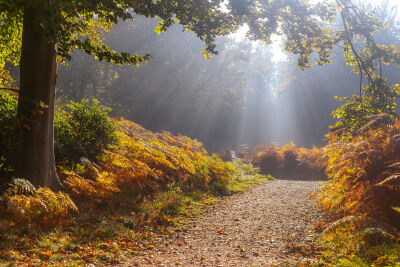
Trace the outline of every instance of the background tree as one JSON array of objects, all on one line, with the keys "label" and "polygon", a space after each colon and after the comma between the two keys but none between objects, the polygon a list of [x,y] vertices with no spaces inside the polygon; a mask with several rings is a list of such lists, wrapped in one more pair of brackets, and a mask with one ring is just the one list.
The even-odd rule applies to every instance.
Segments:
[{"label": "background tree", "polygon": [[[214,40],[217,36],[226,35],[246,23],[249,27],[248,37],[269,44],[273,34],[278,33],[285,37],[285,49],[289,52],[299,55],[297,64],[300,69],[311,67],[313,58],[320,65],[331,62],[331,56],[335,44],[343,43],[348,55],[353,55],[357,59],[356,51],[351,48],[351,41],[358,25],[368,25],[364,32],[358,33],[365,37],[368,45],[372,45],[374,56],[378,50],[386,52],[379,55],[384,63],[395,63],[398,52],[392,47],[373,46],[373,33],[379,26],[372,16],[363,10],[359,11],[352,3],[338,3],[337,7],[324,3],[312,5],[306,1],[296,0],[252,1],[232,0],[228,2],[216,1],[126,1],[122,0],[86,1],[31,1],[20,0],[11,2],[0,1],[0,12],[22,27],[20,92],[18,108],[19,118],[30,123],[24,125],[22,136],[23,143],[16,169],[17,176],[28,177],[36,185],[55,185],[58,181],[54,166],[53,133],[54,103],[57,59],[61,61],[70,59],[72,50],[76,48],[94,55],[96,59],[105,60],[119,64],[125,63],[138,65],[149,60],[150,56],[140,56],[136,54],[118,53],[108,47],[99,36],[99,29],[108,28],[119,20],[133,19],[133,14],[162,18],[155,30],[163,32],[175,22],[182,24],[185,30],[192,30],[207,45],[202,53],[207,58],[216,53]],[[344,31],[329,27],[335,20],[335,15],[338,11],[342,13]]]},{"label": "background tree", "polygon": [[[59,72],[58,95],[62,99],[78,101],[83,97],[94,97],[113,108],[113,115],[125,117],[155,131],[167,130],[197,138],[213,151],[219,150],[225,145],[232,144],[235,129],[244,106],[245,99],[252,91],[252,77],[266,75],[269,63],[270,54],[265,46],[246,41],[239,42],[233,37],[219,38],[216,42],[219,54],[208,61],[198,52],[204,45],[191,33],[182,33],[178,26],[173,26],[167,33],[160,35],[151,31],[158,22],[144,18],[137,18],[132,22],[124,22],[117,25],[108,33],[102,36],[115,49],[128,51],[134,48],[141,53],[147,51],[155,56],[152,60],[139,68],[128,66],[118,66],[97,61],[81,52],[73,54],[73,60],[66,66],[61,66]],[[128,38],[130,32],[138,38]]]},{"label": "background tree", "polygon": [[[230,16],[218,9],[220,1],[197,1],[193,2],[167,1],[126,1],[122,0],[96,1],[47,1],[37,0],[33,1],[17,0],[17,1],[0,1],[0,11],[3,15],[2,24],[7,31],[12,32],[11,26],[22,25],[20,72],[20,87],[18,103],[18,113],[19,119],[28,121],[22,131],[22,144],[20,152],[17,156],[16,175],[28,178],[34,185],[55,187],[59,185],[54,163],[54,106],[57,66],[57,58],[62,61],[70,58],[71,51],[76,48],[92,54],[98,59],[120,64],[126,63],[138,65],[149,60],[150,56],[140,56],[136,54],[118,53],[112,50],[98,38],[98,24],[104,27],[108,27],[120,20],[133,19],[133,13],[150,17],[159,16],[162,20],[158,26],[159,31],[164,31],[176,21],[183,25],[186,30],[191,30],[206,43],[206,49],[202,52],[206,55],[214,52],[215,45],[213,43],[215,36],[226,33],[233,29],[234,25]],[[15,30],[20,33],[20,27]]]},{"label": "background tree", "polygon": [[[360,75],[359,89],[359,93],[350,97],[338,98],[347,102],[333,112],[334,117],[340,120],[331,129],[346,138],[350,137],[358,132],[366,125],[378,123],[378,121],[389,123],[394,122],[397,117],[395,100],[400,96],[400,85],[397,83],[389,85],[383,67],[388,65],[400,67],[400,56],[396,42],[378,42],[375,36],[377,32],[387,29],[391,27],[389,23],[394,21],[393,14],[389,10],[388,1],[378,9],[371,11],[371,6],[366,6],[360,5],[356,8],[354,3],[349,3],[345,1],[336,0],[340,13],[343,30],[339,33],[343,39],[343,49],[346,64],[354,68],[352,72]],[[389,31],[392,41],[394,35],[393,30],[396,27],[392,27],[392,31]],[[381,17],[380,21],[377,17]]]}]

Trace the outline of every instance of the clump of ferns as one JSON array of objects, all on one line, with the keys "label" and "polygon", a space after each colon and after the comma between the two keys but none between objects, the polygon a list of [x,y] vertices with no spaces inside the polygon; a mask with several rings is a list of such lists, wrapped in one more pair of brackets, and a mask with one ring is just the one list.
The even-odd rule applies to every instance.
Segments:
[{"label": "clump of ferns", "polygon": [[[336,136],[332,133],[328,135],[329,145],[324,150],[328,157],[328,164],[327,173],[332,182],[326,186],[319,196],[320,203],[328,209],[335,208],[338,212],[342,212],[346,214],[364,214],[376,220],[382,221],[391,224],[398,224],[400,221],[400,216],[394,212],[393,207],[398,207],[400,203],[400,196],[395,189],[400,185],[392,178],[399,173],[400,163],[400,121],[396,121],[393,125],[387,125],[383,127],[375,129],[368,129],[349,140],[344,140]],[[391,183],[386,185],[385,181]]]},{"label": "clump of ferns", "polygon": [[33,195],[37,190],[28,180],[19,178],[13,178],[7,190],[6,189],[6,194],[11,196],[14,195]]},{"label": "clump of ferns", "polygon": [[49,225],[63,222],[66,217],[73,213],[78,212],[78,208],[73,202],[68,195],[61,192],[56,193],[46,187],[36,188],[27,180],[19,178],[13,178],[8,188],[1,197],[1,201],[3,205],[3,212],[7,213],[8,219],[17,223],[20,222],[35,222],[44,225]]},{"label": "clump of ferns", "polygon": [[73,171],[63,171],[66,176],[64,183],[72,198],[83,208],[92,206],[97,208],[115,206],[124,206],[136,201],[140,201],[153,194],[166,189],[166,185],[172,183],[178,183],[184,192],[200,191],[205,192],[211,189],[218,189],[210,191],[219,193],[225,191],[227,185],[233,178],[232,166],[224,162],[217,157],[207,154],[201,143],[184,136],[175,136],[167,132],[159,133],[153,133],[132,122],[122,119],[117,121],[121,131],[116,132],[119,141],[109,146],[98,159],[98,167],[93,167],[91,172],[84,171],[81,176]]}]

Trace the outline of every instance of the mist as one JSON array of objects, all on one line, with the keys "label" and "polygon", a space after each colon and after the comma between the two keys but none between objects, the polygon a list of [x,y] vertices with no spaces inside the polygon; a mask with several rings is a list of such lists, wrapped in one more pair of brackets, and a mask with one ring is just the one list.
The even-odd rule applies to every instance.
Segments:
[{"label": "mist", "polygon": [[[357,94],[359,89],[359,76],[353,74],[343,61],[343,53],[338,47],[333,54],[333,63],[325,66],[314,66],[306,71],[299,71],[296,66],[297,56],[284,54],[280,48],[281,43],[270,46],[240,38],[236,35],[220,38],[217,43],[218,54],[209,59],[205,59],[201,52],[204,48],[204,43],[191,33],[183,31],[181,27],[175,26],[160,35],[153,31],[159,21],[138,17],[132,22],[121,22],[103,36],[103,41],[117,51],[135,52],[141,55],[150,54],[153,60],[139,68],[132,66],[118,66],[98,61],[83,52],[75,52],[72,56],[73,60],[59,68],[59,79],[57,93],[59,106],[66,104],[69,100],[78,101],[84,97],[101,99],[103,103],[113,109],[112,115],[129,119],[153,131],[168,131],[198,139],[211,151],[218,151],[225,147],[235,148],[243,144],[255,145],[273,142],[283,144],[293,141],[298,145],[308,147],[325,144],[324,136],[335,122],[330,113],[341,104],[333,97]],[[378,36],[379,40],[391,42],[396,39],[393,28]],[[393,80],[400,74],[389,66],[383,69],[389,81]]]}]

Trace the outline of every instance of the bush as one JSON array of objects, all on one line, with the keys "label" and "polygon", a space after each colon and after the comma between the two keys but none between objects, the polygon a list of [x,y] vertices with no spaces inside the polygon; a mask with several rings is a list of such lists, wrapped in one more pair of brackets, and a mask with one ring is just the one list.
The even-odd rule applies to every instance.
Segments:
[{"label": "bush", "polygon": [[232,180],[236,171],[235,165],[230,162],[223,162],[220,158],[214,157],[214,159],[210,166],[211,172],[210,189],[209,189],[212,194],[218,196],[224,196],[229,194],[228,185]]},{"label": "bush", "polygon": [[[313,147],[312,149],[301,147],[297,147],[295,143],[291,142],[282,147],[274,143],[267,145],[259,145],[254,148],[252,153],[247,156],[257,166],[261,169],[261,173],[271,175],[278,178],[288,178],[297,179],[301,178],[312,179],[322,179],[326,177],[325,172],[327,161],[327,159],[322,148]],[[239,152],[238,154],[243,154]]]},{"label": "bush", "polygon": [[265,175],[261,174],[261,171],[259,167],[256,167],[251,164],[247,164],[241,161],[242,160],[237,160],[234,162],[235,172],[235,179],[247,179],[251,178],[262,179],[268,179],[273,180],[272,176],[268,175]]},{"label": "bush", "polygon": [[376,126],[384,124],[392,124],[398,116],[396,112],[397,103],[394,101],[400,97],[399,85],[389,86],[386,85],[386,79],[378,78],[376,81],[378,86],[371,86],[370,84],[362,88],[362,97],[355,95],[341,98],[339,97],[334,97],[340,101],[345,101],[345,103],[336,110],[332,112],[334,118],[338,119],[336,124],[329,129],[332,134],[334,132],[338,135],[345,139],[350,139],[364,129],[376,128]]},{"label": "bush", "polygon": [[[81,157],[86,157],[93,160],[101,153],[102,149],[116,140],[115,130],[117,125],[109,118],[108,114],[111,109],[101,105],[95,98],[91,101],[84,99],[79,103],[72,102],[67,106],[67,110],[60,110],[55,117],[55,149],[56,159],[58,163],[65,162],[72,164],[78,162]],[[8,93],[0,91],[0,173],[8,172],[12,172],[12,160],[10,156],[13,154],[18,146],[18,136],[17,132],[18,122],[16,117],[17,113],[17,98]]]},{"label": "bush", "polygon": [[66,110],[61,110],[57,112],[55,119],[55,153],[57,162],[67,162],[71,164],[78,162],[81,157],[85,157],[89,159],[94,160],[97,156],[101,154],[102,150],[117,139],[115,134],[116,124],[109,118],[108,114],[111,109],[99,104],[99,100],[93,99],[92,101],[84,99],[79,103],[71,101]]}]

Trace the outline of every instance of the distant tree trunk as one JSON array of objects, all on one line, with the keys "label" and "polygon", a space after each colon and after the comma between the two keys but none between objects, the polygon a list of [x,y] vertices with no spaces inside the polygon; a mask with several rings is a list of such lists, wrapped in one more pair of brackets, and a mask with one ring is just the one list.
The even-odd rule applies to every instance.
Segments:
[{"label": "distant tree trunk", "polygon": [[22,44],[20,64],[20,92],[18,102],[18,119],[27,121],[23,128],[21,149],[18,153],[16,161],[16,176],[28,179],[34,186],[45,186],[55,189],[60,187],[60,182],[55,169],[54,148],[54,106],[57,68],[56,55],[56,45],[49,40],[43,33],[39,25],[35,20],[37,15],[34,9],[25,9],[23,20],[23,29]]}]

